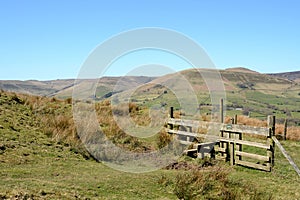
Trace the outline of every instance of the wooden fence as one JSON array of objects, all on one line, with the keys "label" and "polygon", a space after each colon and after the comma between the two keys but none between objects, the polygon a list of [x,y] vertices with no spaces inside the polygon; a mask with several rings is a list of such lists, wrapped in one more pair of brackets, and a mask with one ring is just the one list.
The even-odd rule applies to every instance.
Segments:
[{"label": "wooden fence", "polygon": [[[267,171],[271,171],[274,164],[274,157],[275,143],[273,139],[275,134],[275,116],[268,116],[268,127],[254,127],[243,125],[238,125],[236,116],[232,124],[227,124],[223,123],[223,115],[221,111],[221,123],[179,119],[174,119],[173,108],[170,108],[170,117],[168,120],[168,134],[175,134],[180,143],[188,145],[190,143],[193,147],[190,149],[186,150],[186,154],[191,156],[203,158],[203,157],[208,156],[215,158],[217,157],[226,161],[230,161],[231,165],[240,165]],[[246,140],[246,135],[254,135],[265,139],[264,142],[259,142]],[[208,134],[199,134],[198,132],[199,128],[208,130]],[[204,142],[194,142],[198,140],[207,140]],[[251,148],[251,153],[245,150]],[[252,153],[254,152],[259,152],[261,153]],[[249,148],[244,148],[246,146]]]}]

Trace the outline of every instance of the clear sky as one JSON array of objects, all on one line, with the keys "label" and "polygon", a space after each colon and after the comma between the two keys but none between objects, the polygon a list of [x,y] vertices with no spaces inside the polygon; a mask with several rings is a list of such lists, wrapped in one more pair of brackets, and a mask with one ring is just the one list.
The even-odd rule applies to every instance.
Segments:
[{"label": "clear sky", "polygon": [[[214,0],[114,0],[0,0],[0,79],[16,79],[25,80],[32,79],[45,80],[63,78],[76,78],[82,64],[92,50],[102,42],[114,35],[127,30],[145,27],[157,27],[171,29],[182,33],[192,38],[204,48],[217,67],[222,69],[230,67],[243,66],[261,72],[279,72],[300,70],[300,0],[238,0],[234,1]],[[112,75],[123,74],[122,69],[113,69]]]}]

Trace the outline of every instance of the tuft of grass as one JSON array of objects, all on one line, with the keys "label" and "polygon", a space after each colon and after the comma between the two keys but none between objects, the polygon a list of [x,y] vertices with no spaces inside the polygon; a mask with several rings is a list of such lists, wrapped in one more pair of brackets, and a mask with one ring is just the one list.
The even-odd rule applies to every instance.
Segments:
[{"label": "tuft of grass", "polygon": [[176,177],[170,180],[164,177],[160,180],[161,184],[167,187],[172,188],[173,192],[178,199],[223,199],[229,200],[236,199],[273,199],[271,193],[267,193],[263,190],[257,187],[251,183],[246,184],[242,184],[237,180],[233,179],[229,176],[233,169],[233,168],[220,164],[218,164],[212,167],[199,169],[200,168],[194,168],[193,170],[185,171],[179,171]]},{"label": "tuft of grass", "polygon": [[160,149],[164,147],[170,143],[172,139],[172,135],[171,135],[164,130],[160,132],[157,140],[157,145],[159,149]]}]

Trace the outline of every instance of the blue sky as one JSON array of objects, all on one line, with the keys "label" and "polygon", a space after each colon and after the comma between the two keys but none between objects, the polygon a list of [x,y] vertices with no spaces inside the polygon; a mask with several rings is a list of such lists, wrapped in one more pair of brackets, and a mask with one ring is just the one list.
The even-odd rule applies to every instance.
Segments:
[{"label": "blue sky", "polygon": [[[193,39],[203,47],[219,69],[231,67],[243,66],[261,72],[279,72],[300,70],[300,1],[294,0],[279,1],[273,0],[238,0],[234,1],[208,0],[150,0],[94,0],[50,0],[46,1],[32,0],[0,0],[0,70],[1,68],[0,79],[16,79],[25,80],[32,79],[45,80],[63,78],[76,78],[82,64],[92,50],[107,39],[121,32],[142,27],[157,27],[171,29],[182,33]],[[117,66],[112,70],[110,75],[123,75],[126,71],[126,67]],[[175,70],[180,70],[186,66],[173,66]]]}]

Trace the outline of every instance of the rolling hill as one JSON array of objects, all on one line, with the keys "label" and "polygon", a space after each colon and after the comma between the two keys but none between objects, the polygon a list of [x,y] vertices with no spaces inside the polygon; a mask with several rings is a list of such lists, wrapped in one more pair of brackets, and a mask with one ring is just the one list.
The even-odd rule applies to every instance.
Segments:
[{"label": "rolling hill", "polygon": [[[276,161],[274,170],[270,173],[237,166],[233,167],[221,161],[213,161],[208,159],[200,160],[184,157],[175,162],[187,168],[171,169],[164,168],[150,173],[131,173],[119,171],[110,168],[101,162],[97,162],[92,159],[80,142],[76,133],[72,116],[72,106],[68,100],[59,100],[50,98],[18,94],[0,91],[0,199],[178,199],[182,197],[179,189],[184,188],[185,195],[194,194],[194,188],[205,188],[205,199],[235,199],[273,199],[299,199],[299,178],[284,156],[280,153],[279,149],[275,148]],[[280,141],[299,166],[300,160],[299,155],[300,145],[298,141]],[[108,128],[112,124],[107,122],[106,126],[113,138],[124,145],[133,144],[134,148],[142,144],[133,139],[129,140],[127,134],[123,135]],[[109,122],[113,119],[109,116],[102,113],[109,113],[108,107],[100,105],[108,102],[98,102],[99,116]],[[132,117],[138,117],[144,110],[135,110]],[[196,199],[203,199],[203,193],[199,192]],[[228,194],[222,191],[233,191],[228,198]],[[113,137],[118,135],[123,137]]]},{"label": "rolling hill", "polygon": [[[21,93],[42,96],[54,97],[63,98],[68,98],[72,96],[72,94],[75,82],[75,79],[60,79],[56,80],[43,81],[31,80],[26,81],[10,80],[4,80],[0,81],[0,89],[11,92]],[[98,86],[99,88],[96,95],[101,98],[103,96],[113,90],[115,84],[119,81],[120,77],[103,77],[98,80]],[[131,88],[136,86],[142,84],[146,83],[154,79],[153,77],[148,77],[138,76],[134,77],[130,77],[122,78],[122,84],[127,88]],[[79,84],[85,84],[89,82],[94,82],[94,80],[90,80],[86,79],[87,80],[80,80],[76,82]]]},{"label": "rolling hill", "polygon": [[[220,75],[225,87],[226,93],[227,115],[241,114],[263,119],[268,115],[273,114],[282,122],[285,118],[289,119],[291,125],[300,125],[300,93],[299,72],[291,72],[275,74],[263,74],[244,68],[241,67],[237,68],[231,68],[224,70],[219,70]],[[122,98],[127,101],[129,100],[138,104],[146,106],[160,105],[166,108],[172,106],[180,110],[180,106],[175,94],[168,87],[180,91],[182,96],[187,93],[186,82],[180,82],[183,76],[188,82],[191,87],[195,92],[198,101],[201,114],[209,113],[211,109],[211,103],[209,91],[201,74],[209,74],[211,70],[201,69],[200,72],[196,69],[189,69],[180,72],[159,77],[146,77],[142,76],[120,77],[104,77],[99,79],[96,94],[96,100],[102,100],[108,98],[118,101]],[[0,81],[0,89],[14,92],[45,96],[51,96],[61,98],[66,98],[71,97],[74,86],[74,79],[66,80],[40,81],[29,80],[31,81]],[[83,85],[95,80],[81,80],[77,83]]]},{"label": "rolling hill", "polygon": [[283,78],[294,81],[299,83],[300,81],[300,71],[297,71],[293,72],[289,72],[281,73],[277,73],[269,74],[269,75],[277,77]]},{"label": "rolling hill", "polygon": [[[272,75],[258,73],[244,68],[233,68],[219,71],[225,87],[227,104],[227,115],[241,114],[262,119],[265,119],[267,115],[276,115],[279,122],[283,122],[285,118],[289,119],[291,125],[300,125],[300,84],[294,81]],[[209,91],[201,74],[207,74],[212,70],[201,69],[200,72],[196,69],[188,69],[181,72],[160,77],[138,88],[133,92],[126,91],[122,93],[113,95],[112,99],[122,99],[127,100],[130,93],[131,101],[147,106],[160,105],[166,107],[174,106],[176,110],[181,108],[176,98],[174,91],[182,91],[190,89],[183,84],[184,82],[180,83],[180,77],[186,78],[193,89],[197,97],[201,114],[209,113],[211,110],[211,101]],[[167,87],[171,85],[172,91]]]}]

